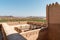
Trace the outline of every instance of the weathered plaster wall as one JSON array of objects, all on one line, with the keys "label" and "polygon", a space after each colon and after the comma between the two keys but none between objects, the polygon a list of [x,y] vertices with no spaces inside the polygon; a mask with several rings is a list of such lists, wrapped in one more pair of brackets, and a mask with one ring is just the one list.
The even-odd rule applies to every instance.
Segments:
[{"label": "weathered plaster wall", "polygon": [[43,30],[43,31],[39,29],[35,29],[37,30],[33,30],[21,33],[20,34],[28,40],[47,40],[47,30]]}]

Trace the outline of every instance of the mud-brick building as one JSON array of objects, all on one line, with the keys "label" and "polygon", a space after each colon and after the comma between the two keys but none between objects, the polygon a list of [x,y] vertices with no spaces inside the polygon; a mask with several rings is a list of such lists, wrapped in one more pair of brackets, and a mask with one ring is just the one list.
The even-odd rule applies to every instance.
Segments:
[{"label": "mud-brick building", "polygon": [[60,6],[56,1],[55,5],[54,3],[47,5],[46,10],[47,16],[48,28],[48,39],[51,40],[60,40]]}]

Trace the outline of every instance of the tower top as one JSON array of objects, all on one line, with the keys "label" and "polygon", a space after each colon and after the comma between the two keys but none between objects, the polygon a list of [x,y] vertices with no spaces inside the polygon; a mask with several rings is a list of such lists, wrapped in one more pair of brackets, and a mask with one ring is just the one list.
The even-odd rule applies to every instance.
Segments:
[{"label": "tower top", "polygon": [[58,4],[58,2],[54,3],[57,4]]},{"label": "tower top", "polygon": [[50,6],[59,5],[59,3],[57,2],[47,5]]}]

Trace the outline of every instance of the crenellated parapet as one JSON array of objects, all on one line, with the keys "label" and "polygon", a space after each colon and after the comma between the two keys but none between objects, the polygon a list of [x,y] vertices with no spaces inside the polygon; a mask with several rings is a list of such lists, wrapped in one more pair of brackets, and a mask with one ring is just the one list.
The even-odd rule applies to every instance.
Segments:
[{"label": "crenellated parapet", "polygon": [[60,7],[60,5],[57,1],[56,3],[54,3],[47,5],[47,6],[51,7],[49,6],[54,6],[59,5]]},{"label": "crenellated parapet", "polygon": [[[47,15],[46,18],[47,18],[47,21],[49,23],[49,18],[47,17],[52,16],[53,13],[55,14],[55,13],[59,13],[60,12],[59,10],[60,10],[60,4],[57,1],[56,3],[48,4],[48,5],[46,5],[46,14]],[[51,14],[52,13],[52,14]],[[51,14],[51,15],[50,14]],[[52,22],[53,22],[53,21]]]}]

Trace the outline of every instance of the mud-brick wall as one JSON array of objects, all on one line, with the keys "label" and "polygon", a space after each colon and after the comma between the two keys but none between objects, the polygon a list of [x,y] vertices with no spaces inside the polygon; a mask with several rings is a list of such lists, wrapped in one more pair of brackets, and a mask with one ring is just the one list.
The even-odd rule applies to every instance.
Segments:
[{"label": "mud-brick wall", "polygon": [[48,28],[48,39],[51,40],[60,40],[60,6],[56,1],[55,5],[54,3],[48,5],[50,6],[47,5],[46,12],[47,16]]},{"label": "mud-brick wall", "polygon": [[28,40],[46,40],[47,38],[47,31],[46,30],[42,30],[42,31],[39,29],[35,29],[37,30],[26,31],[28,32],[20,33],[20,34]]},{"label": "mud-brick wall", "polygon": [[60,24],[49,24],[49,40],[60,40]]},{"label": "mud-brick wall", "polygon": [[40,30],[37,40],[48,40],[48,29],[47,28],[45,29]]},{"label": "mud-brick wall", "polygon": [[3,28],[2,24],[0,24],[0,31],[2,32],[1,37],[2,35],[2,40],[7,40],[7,37]]}]

